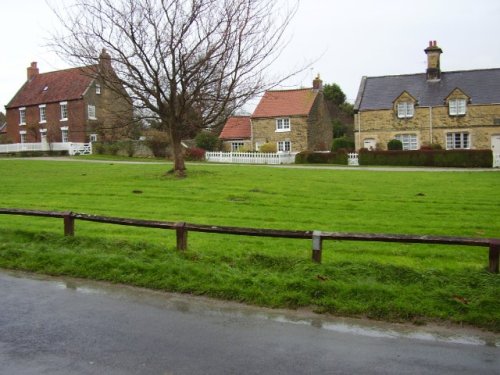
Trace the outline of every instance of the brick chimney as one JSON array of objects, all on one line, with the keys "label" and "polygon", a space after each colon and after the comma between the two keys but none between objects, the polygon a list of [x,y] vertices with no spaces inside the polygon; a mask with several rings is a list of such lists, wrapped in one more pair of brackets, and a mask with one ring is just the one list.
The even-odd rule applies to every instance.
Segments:
[{"label": "brick chimney", "polygon": [[37,62],[32,62],[30,66],[30,67],[27,68],[27,77],[28,81],[31,81],[35,76],[39,74],[39,70],[37,66]]},{"label": "brick chimney", "polygon": [[323,82],[320,78],[320,77],[319,73],[313,81],[313,91],[316,92],[323,91]]},{"label": "brick chimney", "polygon": [[427,55],[428,64],[427,65],[427,70],[426,72],[428,81],[436,80],[440,80],[441,76],[440,63],[440,56],[442,52],[443,52],[441,48],[437,46],[437,41],[429,41],[429,46],[424,50]]}]

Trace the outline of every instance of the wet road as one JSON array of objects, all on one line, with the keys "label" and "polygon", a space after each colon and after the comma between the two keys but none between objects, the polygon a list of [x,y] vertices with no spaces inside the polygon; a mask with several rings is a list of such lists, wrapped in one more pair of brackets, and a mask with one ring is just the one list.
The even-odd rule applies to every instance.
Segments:
[{"label": "wet road", "polygon": [[441,374],[500,374],[500,339],[498,335],[476,331],[428,327],[420,328],[330,318],[309,313],[262,309],[203,299],[71,279],[41,277],[0,270],[0,374],[172,374]]}]

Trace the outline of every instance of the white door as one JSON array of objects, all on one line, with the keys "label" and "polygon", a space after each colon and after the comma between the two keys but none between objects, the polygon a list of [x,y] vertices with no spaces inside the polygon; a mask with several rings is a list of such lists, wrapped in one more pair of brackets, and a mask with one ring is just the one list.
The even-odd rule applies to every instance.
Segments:
[{"label": "white door", "polygon": [[376,140],[372,138],[365,138],[363,144],[363,148],[367,149],[371,151],[376,149]]}]

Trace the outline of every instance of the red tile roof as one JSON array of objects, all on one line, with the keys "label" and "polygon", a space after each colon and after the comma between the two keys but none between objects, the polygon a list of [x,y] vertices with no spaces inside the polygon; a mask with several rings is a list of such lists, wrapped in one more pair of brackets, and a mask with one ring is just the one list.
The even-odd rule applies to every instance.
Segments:
[{"label": "red tile roof", "polygon": [[254,112],[251,118],[267,117],[290,116],[308,115],[311,109],[317,94],[310,87],[305,89],[270,91],[266,91],[264,95],[261,99]]},{"label": "red tile roof", "polygon": [[90,85],[93,79],[90,75],[91,71],[91,67],[85,67],[83,68],[74,68],[46,73],[38,74],[31,80],[26,82],[17,93],[7,106],[7,108],[28,106],[54,102],[64,101],[77,99],[81,97]]},{"label": "red tile roof", "polygon": [[251,137],[251,129],[250,116],[233,116],[228,119],[219,137],[221,139],[225,139],[229,140],[234,139],[246,139]]}]

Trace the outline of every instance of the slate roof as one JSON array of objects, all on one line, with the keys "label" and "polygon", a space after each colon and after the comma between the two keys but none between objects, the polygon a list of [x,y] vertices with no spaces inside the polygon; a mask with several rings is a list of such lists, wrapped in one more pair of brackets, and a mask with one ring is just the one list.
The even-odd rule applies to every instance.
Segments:
[{"label": "slate roof", "polygon": [[285,90],[266,91],[253,113],[251,117],[254,118],[264,118],[286,116],[299,116],[308,115],[312,107],[317,94],[310,88],[304,88],[306,89]]},{"label": "slate roof", "polygon": [[500,104],[500,69],[492,69],[476,70],[445,72],[441,72],[441,81],[427,81],[425,73],[419,74],[371,77],[363,77],[355,104],[355,110],[364,110],[391,109],[394,101],[404,90],[416,98],[419,106],[435,106],[444,105],[444,100],[454,89],[458,88],[471,98],[471,104]]},{"label": "slate roof", "polygon": [[25,83],[6,107],[12,108],[36,105],[77,99],[81,98],[94,79],[90,75],[93,67],[86,67],[82,68],[74,68],[45,73],[38,74],[29,81]]},{"label": "slate roof", "polygon": [[251,127],[250,116],[232,116],[227,120],[221,133],[219,137],[221,139],[229,140],[236,139],[246,139],[251,137]]}]

